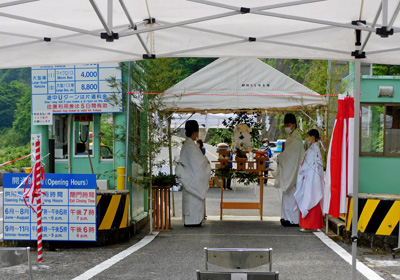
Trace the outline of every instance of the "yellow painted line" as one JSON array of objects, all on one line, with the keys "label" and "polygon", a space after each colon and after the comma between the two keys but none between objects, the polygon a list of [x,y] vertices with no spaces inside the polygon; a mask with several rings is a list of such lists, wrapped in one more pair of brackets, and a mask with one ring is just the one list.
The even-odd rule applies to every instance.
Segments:
[{"label": "yellow painted line", "polygon": [[120,228],[126,228],[127,226],[128,207],[129,205],[129,195],[127,195],[126,198],[124,211],[120,226]]},{"label": "yellow painted line", "polygon": [[346,223],[346,230],[349,231],[350,231],[351,224],[352,220],[353,212],[352,213],[353,205],[353,200],[351,197],[350,201],[350,205],[349,206],[347,218]]},{"label": "yellow painted line", "polygon": [[96,206],[97,206],[101,198],[101,195],[97,195],[97,199]]},{"label": "yellow painted line", "polygon": [[391,235],[392,232],[396,226],[399,221],[400,205],[400,201],[394,201],[394,202],[381,224],[376,233],[378,235]]},{"label": "yellow painted line", "polygon": [[217,160],[218,158],[218,156],[212,153],[207,150],[206,149],[206,153],[207,153],[216,158]]},{"label": "yellow painted line", "polygon": [[100,225],[99,230],[106,229],[110,229],[115,217],[117,209],[118,208],[121,197],[121,195],[113,195],[111,199],[110,203],[108,207],[105,215]]},{"label": "yellow painted line", "polygon": [[358,230],[362,231],[360,232],[365,232],[366,227],[367,227],[370,220],[375,211],[378,204],[379,204],[380,200],[370,199],[368,199],[363,209],[358,222]]}]

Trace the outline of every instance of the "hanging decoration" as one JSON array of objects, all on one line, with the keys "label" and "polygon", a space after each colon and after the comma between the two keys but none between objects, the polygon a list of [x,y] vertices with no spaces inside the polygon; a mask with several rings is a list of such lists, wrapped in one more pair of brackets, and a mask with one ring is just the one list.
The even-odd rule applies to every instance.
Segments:
[{"label": "hanging decoration", "polygon": [[341,214],[346,212],[346,200],[347,194],[353,192],[353,167],[354,149],[353,145],[354,137],[354,98],[343,95],[339,95],[338,102],[338,111],[335,122],[332,136],[329,148],[327,160],[326,177],[324,200],[324,212],[336,218]]},{"label": "hanging decoration", "polygon": [[266,114],[265,121],[265,125],[266,131],[269,131],[270,125],[270,121],[267,110],[265,110],[265,116]]}]

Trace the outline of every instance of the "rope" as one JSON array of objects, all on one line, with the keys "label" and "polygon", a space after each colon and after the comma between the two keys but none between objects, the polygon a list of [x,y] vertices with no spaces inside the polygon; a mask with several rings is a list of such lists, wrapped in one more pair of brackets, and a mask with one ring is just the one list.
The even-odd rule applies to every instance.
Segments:
[{"label": "rope", "polygon": [[178,96],[191,95],[212,96],[236,96],[234,97],[241,96],[253,96],[280,97],[322,97],[327,96],[331,97],[335,97],[339,96],[336,94],[322,95],[302,94],[281,94],[283,95],[275,94],[228,94],[208,93],[152,93],[132,92],[126,92],[127,94],[131,94],[162,95],[171,95]]}]

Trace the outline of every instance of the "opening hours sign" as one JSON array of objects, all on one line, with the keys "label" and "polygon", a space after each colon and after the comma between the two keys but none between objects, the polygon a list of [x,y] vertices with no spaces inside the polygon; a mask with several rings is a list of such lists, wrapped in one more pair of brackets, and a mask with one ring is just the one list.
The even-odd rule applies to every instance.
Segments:
[{"label": "opening hours sign", "polygon": [[42,66],[38,68],[32,68],[31,72],[32,88],[32,114],[39,112],[50,112],[54,114],[100,113],[109,113],[122,112],[122,91],[115,88],[110,87],[109,80],[113,78],[117,83],[121,84],[122,80],[122,71],[120,67],[117,63],[109,63],[105,64],[60,65],[56,66]]},{"label": "opening hours sign", "polygon": [[[96,175],[90,174],[46,174],[43,182],[41,188],[45,195],[42,195],[42,237],[44,241],[96,241],[97,236],[96,217]],[[35,212],[26,205],[22,197],[24,186],[17,188],[24,180],[28,174],[9,173],[3,175],[3,240],[37,240],[37,216]],[[36,210],[36,198],[34,208]]]}]

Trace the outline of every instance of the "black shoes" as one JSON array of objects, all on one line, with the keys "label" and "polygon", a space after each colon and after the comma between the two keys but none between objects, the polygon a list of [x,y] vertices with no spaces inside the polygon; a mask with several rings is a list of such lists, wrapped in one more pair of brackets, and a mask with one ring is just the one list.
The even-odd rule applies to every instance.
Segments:
[{"label": "black shoes", "polygon": [[290,223],[290,221],[282,219],[280,221],[282,226],[285,227],[299,227],[299,224],[294,224]]}]

